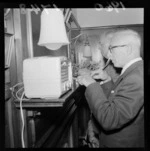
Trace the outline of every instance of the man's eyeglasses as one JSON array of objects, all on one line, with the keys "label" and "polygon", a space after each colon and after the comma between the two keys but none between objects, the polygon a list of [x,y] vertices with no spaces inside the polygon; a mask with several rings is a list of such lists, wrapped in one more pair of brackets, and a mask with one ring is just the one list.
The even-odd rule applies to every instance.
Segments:
[{"label": "man's eyeglasses", "polygon": [[126,45],[120,45],[116,46],[110,46],[109,49],[112,54],[112,50],[115,48],[122,47],[128,46]]}]

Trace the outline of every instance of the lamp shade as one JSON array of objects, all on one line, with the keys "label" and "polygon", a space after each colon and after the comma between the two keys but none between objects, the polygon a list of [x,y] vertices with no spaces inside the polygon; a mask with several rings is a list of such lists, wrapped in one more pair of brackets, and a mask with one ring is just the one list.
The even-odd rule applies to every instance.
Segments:
[{"label": "lamp shade", "polygon": [[62,45],[66,45],[69,44],[68,38],[66,33],[66,29],[65,26],[63,13],[60,9],[52,8],[43,9],[43,10],[41,14],[41,20],[40,35],[38,45],[43,46],[44,46],[49,49],[54,50],[55,50],[59,49]]},{"label": "lamp shade", "polygon": [[91,57],[92,56],[90,46],[88,45],[86,45],[84,46],[83,57]]}]

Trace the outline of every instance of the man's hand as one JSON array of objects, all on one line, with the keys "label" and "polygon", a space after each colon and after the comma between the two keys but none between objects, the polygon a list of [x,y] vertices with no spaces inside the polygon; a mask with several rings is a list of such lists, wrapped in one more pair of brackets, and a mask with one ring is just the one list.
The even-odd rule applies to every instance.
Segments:
[{"label": "man's hand", "polygon": [[90,75],[91,71],[86,68],[82,68],[84,69],[79,69],[78,74],[79,76],[86,75]]},{"label": "man's hand", "polygon": [[96,82],[90,75],[86,74],[86,75],[79,76],[77,77],[77,81],[78,81],[80,85],[82,85],[86,86],[86,87],[95,82]]},{"label": "man's hand", "polygon": [[101,69],[97,69],[99,70],[91,71],[91,76],[93,79],[97,79],[106,80],[111,79],[109,75],[108,76],[107,72]]}]

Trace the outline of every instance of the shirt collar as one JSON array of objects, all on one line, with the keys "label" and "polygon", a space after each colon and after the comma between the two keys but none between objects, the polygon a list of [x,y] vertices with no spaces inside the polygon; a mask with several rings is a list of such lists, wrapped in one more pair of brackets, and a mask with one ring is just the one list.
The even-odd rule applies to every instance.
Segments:
[{"label": "shirt collar", "polygon": [[143,59],[140,57],[137,58],[132,60],[125,65],[122,70],[120,75],[122,75],[128,67],[132,65],[134,63]]}]

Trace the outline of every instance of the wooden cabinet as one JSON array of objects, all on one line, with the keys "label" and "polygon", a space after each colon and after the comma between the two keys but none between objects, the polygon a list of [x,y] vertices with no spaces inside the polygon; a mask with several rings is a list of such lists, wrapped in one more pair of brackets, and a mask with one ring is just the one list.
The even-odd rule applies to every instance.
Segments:
[{"label": "wooden cabinet", "polygon": [[[61,98],[57,100],[48,100],[36,99],[26,100],[22,102],[23,110],[25,110],[27,117],[26,115],[27,129],[26,127],[27,136],[25,140],[26,147],[31,148],[67,148],[80,147],[80,139],[78,138],[82,138],[85,134],[87,123],[89,119],[89,113],[88,106],[85,100],[84,94],[85,88],[84,86],[79,86],[78,88],[71,90]],[[16,99],[15,104],[18,109],[20,109],[20,102]]]}]

